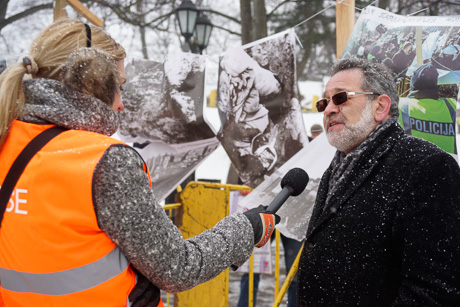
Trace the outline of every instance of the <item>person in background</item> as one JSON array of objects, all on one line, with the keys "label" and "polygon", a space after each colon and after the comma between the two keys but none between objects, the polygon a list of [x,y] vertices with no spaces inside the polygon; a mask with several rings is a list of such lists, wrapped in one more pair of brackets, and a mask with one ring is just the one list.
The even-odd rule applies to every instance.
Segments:
[{"label": "person in background", "polygon": [[384,65],[360,59],[352,58],[337,62],[332,68],[332,76],[326,86],[323,99],[317,102],[317,111],[324,111],[324,125],[329,143],[338,149],[322,178],[306,236],[305,243],[299,265],[298,306],[458,306],[460,301],[460,235],[460,169],[457,161],[443,150],[429,142],[406,134],[398,123],[398,95],[393,75]]},{"label": "person in background", "polygon": [[415,55],[415,50],[413,50],[413,44],[410,42],[406,42],[403,47],[396,52],[393,57],[389,58],[388,57],[383,60],[382,63],[391,69],[397,76],[402,77],[404,76],[408,68],[412,62]]},{"label": "person in background", "polygon": [[309,141],[311,141],[317,137],[317,136],[323,132],[323,128],[322,126],[318,124],[313,124],[310,129],[311,133],[311,137],[309,137]]},{"label": "person in background", "polygon": [[[159,289],[171,292],[184,291],[213,278],[231,265],[240,265],[249,258],[254,246],[261,246],[266,243],[278,219],[272,214],[268,214],[263,206],[224,218],[215,227],[185,241],[152,194],[148,168],[138,153],[131,147],[110,137],[117,130],[118,118],[116,111],[124,109],[118,85],[126,82],[123,61],[126,55],[124,49],[100,28],[88,25],[78,20],[64,18],[57,21],[42,31],[32,44],[28,55],[19,62],[8,67],[0,76],[0,193],[3,204],[0,237],[0,305],[13,306],[157,306],[162,306]],[[85,47],[98,50],[117,64],[118,76],[113,76],[113,67],[106,57],[102,60],[111,68],[105,71],[66,70],[66,65],[73,66],[73,52]],[[25,147],[37,136],[53,136],[30,160],[15,182],[9,175],[15,160]],[[110,87],[109,97],[96,98],[99,88],[92,83]],[[100,59],[99,52],[82,51],[88,61]],[[84,62],[84,66],[93,67],[94,63]],[[84,73],[85,77],[74,75]],[[268,222],[263,226],[262,219]]]},{"label": "person in background", "polygon": [[406,133],[429,141],[438,146],[447,152],[456,155],[457,153],[457,143],[455,131],[455,122],[458,87],[455,85],[445,85],[443,86],[453,88],[452,92],[445,96],[443,92],[438,89],[438,71],[431,61],[428,62],[418,67],[414,72],[410,80],[410,91],[407,97],[401,98],[399,104],[400,112],[398,121]]}]

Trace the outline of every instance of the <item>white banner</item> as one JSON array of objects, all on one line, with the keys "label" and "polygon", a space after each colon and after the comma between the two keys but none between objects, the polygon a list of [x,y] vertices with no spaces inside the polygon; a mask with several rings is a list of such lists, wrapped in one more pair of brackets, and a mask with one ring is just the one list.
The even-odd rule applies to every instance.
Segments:
[{"label": "white banner", "polygon": [[297,196],[288,198],[286,202],[279,210],[277,214],[281,217],[281,221],[276,227],[283,235],[301,241],[305,238],[308,224],[315,201],[320,180],[324,172],[329,165],[336,151],[336,149],[329,144],[325,133],[322,133],[301,150],[282,166],[271,175],[247,196],[240,201],[239,206],[249,208],[257,207],[261,204],[268,205],[281,190],[280,183],[283,176],[292,168],[297,167],[305,170],[310,178],[309,182],[304,192]]}]

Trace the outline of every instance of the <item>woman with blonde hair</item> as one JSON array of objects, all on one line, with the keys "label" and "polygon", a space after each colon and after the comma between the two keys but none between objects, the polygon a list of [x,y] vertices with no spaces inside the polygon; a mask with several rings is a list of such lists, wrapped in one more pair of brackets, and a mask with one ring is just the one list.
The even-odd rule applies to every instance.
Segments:
[{"label": "woman with blonde hair", "polygon": [[34,78],[44,78],[57,80],[61,79],[61,71],[70,53],[77,49],[88,45],[88,38],[87,34],[91,32],[91,47],[99,49],[116,61],[122,62],[126,55],[124,48],[113,40],[107,33],[100,28],[85,24],[79,20],[67,19],[61,19],[43,30],[33,42],[30,49],[29,56],[25,59],[25,63],[17,63],[7,68],[0,76],[0,142],[3,142],[8,132],[8,128],[12,121],[19,115],[24,104],[24,96],[22,88],[22,81],[25,74],[31,75]]},{"label": "woman with blonde hair", "polygon": [[[133,148],[110,137],[117,129],[118,119],[116,112],[124,108],[117,89],[109,99],[96,93],[99,89],[93,84],[100,84],[112,88],[125,81],[123,62],[125,50],[100,28],[87,25],[77,20],[61,19],[42,31],[32,44],[29,55],[20,62],[10,66],[0,76],[0,223],[0,305],[17,306],[162,306],[159,289],[171,292],[183,291],[211,279],[231,265],[241,265],[250,255],[254,246],[262,246],[273,230],[276,215],[268,213],[263,206],[224,218],[215,227],[185,241],[180,232],[172,223],[152,194],[150,178],[146,164]],[[90,71],[104,68],[88,64],[88,69],[72,69],[74,53],[82,52],[88,58],[81,65],[85,66],[92,59],[91,52],[80,51],[81,48],[95,48],[94,59],[102,53],[110,66],[110,61],[117,65],[119,76],[108,83],[110,69],[104,74]]]}]

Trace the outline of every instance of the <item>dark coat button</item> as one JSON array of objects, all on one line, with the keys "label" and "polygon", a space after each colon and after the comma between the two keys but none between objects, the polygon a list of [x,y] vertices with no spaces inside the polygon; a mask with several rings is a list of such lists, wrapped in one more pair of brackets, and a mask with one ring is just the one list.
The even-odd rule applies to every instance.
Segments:
[{"label": "dark coat button", "polygon": [[305,250],[308,252],[311,252],[315,246],[315,244],[311,242],[306,242]]}]

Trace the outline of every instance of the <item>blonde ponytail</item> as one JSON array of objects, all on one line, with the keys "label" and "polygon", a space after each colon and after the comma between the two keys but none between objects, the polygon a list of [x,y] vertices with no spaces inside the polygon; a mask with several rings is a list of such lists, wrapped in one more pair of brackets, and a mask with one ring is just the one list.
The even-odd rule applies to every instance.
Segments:
[{"label": "blonde ponytail", "polygon": [[24,96],[22,88],[22,82],[26,69],[22,63],[15,63],[7,68],[4,72],[0,74],[0,147],[8,134],[9,127],[12,121],[18,117],[24,104]]},{"label": "blonde ponytail", "polygon": [[[86,47],[87,41],[87,35],[86,28],[83,22],[79,20],[63,18],[58,20],[43,30],[32,43],[29,54],[35,61],[37,70],[33,69],[32,77],[61,80],[61,72],[68,57],[73,51],[82,47]],[[24,104],[24,95],[22,87],[23,77],[27,70],[23,63],[17,63],[7,68],[4,72],[0,74],[0,147],[7,135],[10,125],[20,114]],[[91,36],[92,48],[96,48],[108,56],[116,61],[123,60],[126,56],[125,51],[121,45],[117,43],[102,29],[91,25]]]}]

